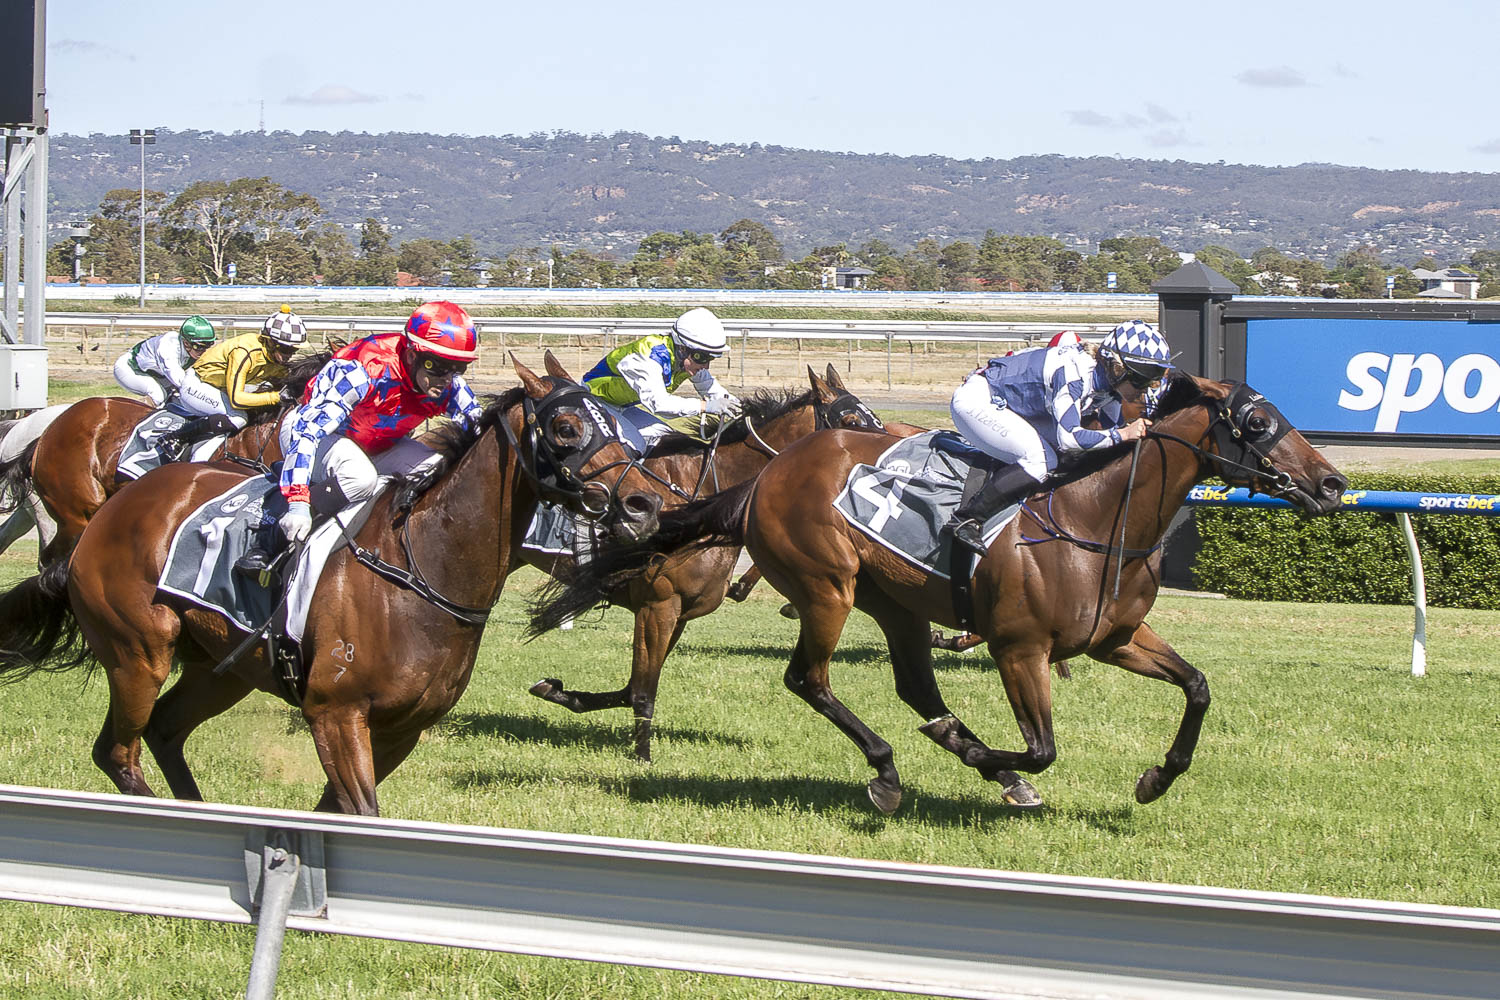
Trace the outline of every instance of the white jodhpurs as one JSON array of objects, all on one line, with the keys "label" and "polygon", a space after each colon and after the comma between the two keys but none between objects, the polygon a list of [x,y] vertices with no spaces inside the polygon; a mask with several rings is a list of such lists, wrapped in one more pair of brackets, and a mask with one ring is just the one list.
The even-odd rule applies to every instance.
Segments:
[{"label": "white jodhpurs", "polygon": [[178,391],[178,407],[193,416],[224,415],[238,428],[243,428],[248,423],[248,415],[243,411],[231,405],[228,395],[224,391],[203,382],[191,368],[185,372],[183,381]]},{"label": "white jodhpurs", "polygon": [[[310,485],[333,479],[350,503],[368,500],[399,476],[425,474],[437,468],[442,460],[440,455],[412,438],[400,439],[383,451],[373,456],[368,456],[359,445],[341,433],[326,435],[318,441],[310,476]],[[289,454],[292,442],[291,428],[296,412],[295,408],[283,420],[278,434],[283,454]]]},{"label": "white jodhpurs", "polygon": [[622,440],[640,456],[647,454],[663,437],[672,432],[672,428],[652,413],[639,405],[618,406],[598,400],[605,409],[617,419],[617,424]]},{"label": "white jodhpurs", "polygon": [[996,406],[992,398],[989,383],[982,372],[968,377],[952,397],[950,412],[955,427],[966,440],[985,453],[1004,462],[1016,464],[1039,482],[1049,473],[1046,451],[1038,433],[1027,421],[1009,409]]},{"label": "white jodhpurs", "polygon": [[151,375],[138,373],[130,362],[130,352],[118,358],[113,368],[113,373],[117,383],[130,392],[147,397],[155,408],[163,406],[166,400],[167,392],[163,385],[164,380]]}]

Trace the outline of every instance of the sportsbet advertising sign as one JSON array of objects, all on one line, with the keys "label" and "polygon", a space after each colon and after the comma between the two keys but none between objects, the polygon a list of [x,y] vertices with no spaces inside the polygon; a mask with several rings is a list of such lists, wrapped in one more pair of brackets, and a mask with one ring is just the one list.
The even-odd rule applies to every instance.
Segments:
[{"label": "sportsbet advertising sign", "polygon": [[1364,319],[1301,317],[1245,320],[1246,381],[1277,404],[1303,432],[1414,437],[1500,438],[1500,324],[1422,319]]}]

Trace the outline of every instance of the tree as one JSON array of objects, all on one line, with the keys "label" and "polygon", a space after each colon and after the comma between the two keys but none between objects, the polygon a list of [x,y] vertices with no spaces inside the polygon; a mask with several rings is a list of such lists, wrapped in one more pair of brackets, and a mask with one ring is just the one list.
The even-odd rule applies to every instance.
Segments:
[{"label": "tree", "polygon": [[[90,232],[84,269],[113,283],[130,283],[139,279],[140,193],[138,189],[116,189],[107,192],[96,214],[89,219]],[[179,272],[179,264],[162,244],[161,213],[167,197],[164,193],[147,190],[146,195],[147,272],[175,277]]]},{"label": "tree", "polygon": [[783,259],[784,253],[783,248],[771,230],[760,222],[745,218],[737,221],[720,233],[719,239],[730,252],[747,251],[757,260],[767,263],[777,262]]},{"label": "tree", "polygon": [[391,246],[390,236],[380,221],[372,217],[367,217],[361,227],[359,258],[355,268],[355,280],[358,285],[388,285],[394,283],[397,267],[397,257]]},{"label": "tree", "polygon": [[424,285],[443,285],[444,273],[448,268],[451,251],[451,244],[431,238],[420,238],[402,242],[397,255],[397,268],[409,273]]},{"label": "tree", "polygon": [[342,228],[336,224],[328,223],[314,233],[310,247],[316,275],[320,275],[323,283],[331,285],[351,285],[356,283],[357,263],[353,246]]},{"label": "tree", "polygon": [[[197,181],[184,189],[166,210],[170,248],[181,254],[204,279],[216,283],[224,281],[230,258],[255,257],[266,282],[287,277],[286,271],[297,272],[310,262],[310,255],[291,253],[293,243],[304,238],[322,213],[318,203],[311,196],[290,191],[266,177],[218,181]],[[257,252],[268,245],[275,253]]]}]

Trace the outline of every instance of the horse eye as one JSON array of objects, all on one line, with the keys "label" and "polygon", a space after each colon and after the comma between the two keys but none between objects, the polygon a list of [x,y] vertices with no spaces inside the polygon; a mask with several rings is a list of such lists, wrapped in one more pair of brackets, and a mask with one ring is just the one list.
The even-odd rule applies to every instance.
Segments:
[{"label": "horse eye", "polygon": [[1257,413],[1252,413],[1248,418],[1246,422],[1246,430],[1252,434],[1260,435],[1266,433],[1270,427],[1270,421],[1265,415]]}]

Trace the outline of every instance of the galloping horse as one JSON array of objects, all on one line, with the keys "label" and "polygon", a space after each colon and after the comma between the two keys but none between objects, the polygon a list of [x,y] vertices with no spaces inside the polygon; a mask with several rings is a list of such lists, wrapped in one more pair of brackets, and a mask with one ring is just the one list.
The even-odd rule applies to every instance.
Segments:
[{"label": "galloping horse", "polygon": [[[55,522],[55,529],[41,532],[39,564],[58,573],[92,516],[123,484],[116,477],[117,464],[134,428],[152,412],[152,407],[136,398],[91,397],[70,405],[42,430],[33,445],[0,466],[0,479],[10,499],[6,506],[19,506],[13,517],[27,515],[27,503],[38,500]],[[269,464],[281,459],[276,430],[285,407],[270,407],[251,410],[249,424],[226,440],[222,453]],[[274,388],[293,387],[298,394],[332,356],[327,351],[296,360],[285,377],[273,381]]]},{"label": "galloping horse", "polygon": [[1183,374],[1170,380],[1145,441],[1104,451],[1077,471],[1083,476],[1025,504],[978,564],[973,586],[976,631],[986,639],[1027,747],[1021,752],[990,749],[951,713],[940,694],[932,669],[927,623],[956,624],[948,581],[927,573],[850,527],[832,506],[856,464],[874,464],[895,439],[840,431],[819,432],[789,447],[752,482],[663,516],[659,533],[642,543],[606,552],[584,568],[570,588],[535,610],[532,629],[542,629],[637,575],[655,554],[695,545],[743,542],[768,581],[794,604],[800,616],[800,635],[784,676],[785,685],[858,744],[877,776],[867,784],[870,800],[887,815],[900,805],[901,786],[890,746],[835,697],[829,683],[829,663],[850,609],[857,606],[875,619],[887,638],[898,696],[925,720],[919,730],[1002,788],[1005,802],[1022,807],[1039,806],[1042,798],[1016,772],[1039,773],[1055,760],[1049,664],[1082,654],[1182,688],[1187,705],[1165,761],[1142,774],[1134,787],[1137,802],[1152,802],[1188,769],[1210,699],[1206,680],[1144,622],[1159,587],[1160,541],[1192,485],[1206,473],[1285,499],[1312,515],[1336,510],[1347,483],[1268,401],[1246,386],[1208,381]]},{"label": "galloping horse", "polygon": [[[739,552],[738,544],[697,549],[664,559],[636,580],[609,595],[610,603],[629,608],[635,615],[631,674],[624,688],[607,692],[570,691],[559,678],[545,678],[529,688],[531,694],[580,713],[620,707],[633,708],[635,755],[643,761],[650,761],[655,698],[662,667],[689,621],[710,614],[722,604]],[[668,436],[643,461],[647,473],[681,495],[688,489],[711,494],[755,477],[784,447],[818,429],[880,429],[880,420],[847,389],[831,364],[824,379],[807,369],[812,391],[800,394],[759,392],[745,400],[745,420],[730,426],[713,451],[685,435]],[[573,558],[526,550],[525,560],[566,580],[574,571]]]},{"label": "galloping horse", "polygon": [[[95,514],[73,553],[65,598],[48,596],[32,577],[0,597],[0,673],[13,680],[40,669],[61,670],[85,661],[90,650],[108,674],[110,705],[92,759],[124,793],[152,795],[140,766],[140,741],[144,738],[176,798],[202,798],[182,751],[194,728],[259,689],[299,702],[329,781],[318,808],[377,815],[376,785],[413,750],[422,731],[446,715],[468,683],[486,617],[518,559],[518,548],[540,495],[601,516],[608,529],[635,537],[653,530],[662,499],[607,425],[586,390],[560,375],[542,379],[511,358],[523,384],[487,404],[475,435],[445,434],[449,470],[404,510],[387,490],[356,537],[363,549],[404,555],[414,586],[400,587],[362,567],[347,547],[332,555],[319,582],[303,635],[307,686],[298,699],[282,692],[263,647],[243,656],[223,675],[213,670],[242,638],[223,616],[157,592],[157,585],[177,527],[191,512],[244,480],[246,473],[204,464],[166,465],[125,486]],[[181,677],[157,700],[175,658],[182,663]],[[548,370],[562,372],[549,354]]]}]

